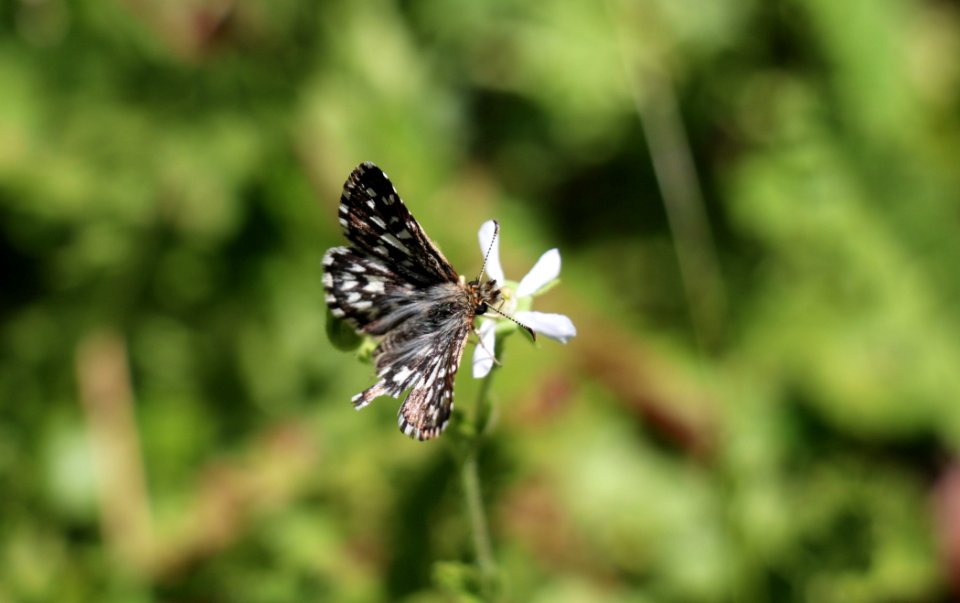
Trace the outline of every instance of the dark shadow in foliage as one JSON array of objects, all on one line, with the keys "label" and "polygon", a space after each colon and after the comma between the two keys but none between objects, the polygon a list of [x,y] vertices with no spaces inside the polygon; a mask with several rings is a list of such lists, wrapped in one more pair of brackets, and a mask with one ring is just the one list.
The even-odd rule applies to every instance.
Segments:
[{"label": "dark shadow in foliage", "polygon": [[[32,302],[44,295],[42,254],[49,252],[49,248],[37,248],[37,241],[46,241],[51,243],[63,240],[63,233],[41,232],[48,225],[39,223],[32,224],[29,217],[15,214],[10,201],[0,198],[0,223],[6,232],[0,231],[0,272],[3,276],[3,294],[0,298],[0,322],[7,320],[23,306]],[[22,233],[29,232],[32,249],[25,249],[11,238],[11,233]],[[0,189],[0,197],[5,197],[9,194]],[[30,251],[35,251],[37,255],[32,255]]]},{"label": "dark shadow in foliage", "polygon": [[240,600],[252,603],[266,603],[274,601],[325,601],[335,594],[335,590],[328,577],[318,572],[312,564],[292,564],[282,550],[277,550],[278,542],[269,534],[272,528],[268,519],[255,529],[247,533],[237,542],[212,556],[193,561],[173,574],[160,579],[153,584],[153,593],[157,601],[173,601],[215,603],[229,603]]},{"label": "dark shadow in foliage", "polygon": [[[542,145],[549,137],[549,129],[550,123],[541,108],[528,99],[518,94],[481,88],[472,90],[467,97],[471,102],[469,109],[472,117],[467,123],[478,125],[471,131],[468,143],[469,155],[480,160],[496,164],[510,147],[526,143]],[[529,174],[535,180],[539,180],[540,174]]]},{"label": "dark shadow in foliage", "polygon": [[230,259],[221,266],[223,271],[218,281],[218,306],[205,308],[204,324],[200,327],[204,339],[202,352],[209,369],[203,373],[206,400],[221,410],[217,413],[221,420],[218,430],[225,442],[240,441],[257,428],[262,418],[259,413],[252,411],[254,404],[233,351],[240,347],[235,326],[243,322],[255,321],[262,316],[260,309],[267,304],[267,295],[262,288],[262,263],[268,258],[278,253],[284,242],[282,227],[264,206],[271,201],[260,180],[253,180],[241,193],[245,216],[235,235],[220,250],[218,257]]},{"label": "dark shadow in foliage", "polygon": [[[597,238],[597,233],[604,233],[603,240],[607,242],[611,236],[629,239],[654,233],[669,233],[666,216],[639,121],[634,121],[621,136],[619,148],[604,150],[604,160],[594,163],[585,163],[554,156],[558,152],[551,148],[550,123],[539,107],[520,95],[476,89],[471,96],[473,100],[471,122],[483,126],[474,130],[470,150],[472,154],[496,166],[498,179],[511,194],[532,205],[532,213],[542,217],[565,249],[586,245]],[[517,171],[509,160],[517,148],[528,148],[544,155],[544,165],[552,166],[543,172]],[[561,169],[555,169],[558,162],[567,164]]]},{"label": "dark shadow in foliage", "polygon": [[434,456],[431,463],[424,465],[420,473],[411,475],[405,482],[404,493],[398,500],[393,523],[394,530],[389,537],[390,545],[388,549],[395,552],[386,573],[386,584],[387,600],[396,601],[430,586],[433,564],[436,559],[435,551],[431,549],[430,535],[435,532],[444,494],[451,489],[451,480],[456,478],[458,470],[449,455],[440,453]]},{"label": "dark shadow in foliage", "polygon": [[[783,404],[780,418],[782,438],[786,446],[782,475],[788,476],[800,495],[810,494],[810,480],[822,467],[852,464],[864,471],[877,467],[900,468],[905,475],[918,476],[931,485],[945,462],[944,449],[936,437],[928,433],[900,437],[874,438],[849,433],[831,422],[811,401],[811,397],[799,385],[792,388]],[[790,549],[780,556],[767,558],[755,584],[756,599],[787,602],[807,600],[807,585],[826,575],[866,575],[877,561],[875,535],[877,522],[885,518],[873,505],[866,504],[855,486],[841,497],[830,502],[829,513],[814,529],[805,530]]]},{"label": "dark shadow in foliage", "polygon": [[[113,91],[123,91],[124,100],[151,113],[178,121],[202,121],[210,116],[236,112],[245,116],[263,115],[265,111],[290,111],[297,102],[305,81],[316,72],[317,62],[327,55],[319,50],[324,41],[321,17],[322,3],[304,1],[295,3],[296,14],[284,17],[285,32],[275,38],[267,30],[253,31],[228,14],[209,31],[193,57],[179,56],[174,36],[145,15],[137,24],[154,43],[165,47],[163,52],[141,52],[123,37],[129,32],[106,37],[87,23],[74,23],[65,39],[38,57],[37,70],[48,75],[48,82],[56,89],[86,93],[100,84]],[[92,11],[72,11],[71,18],[78,21],[87,20]],[[195,26],[204,18],[203,10],[197,10]],[[106,61],[111,65],[109,72],[102,69]],[[179,32],[189,36],[197,32]]]},{"label": "dark shadow in foliage", "polygon": [[670,235],[669,226],[649,154],[639,124],[634,123],[622,137],[620,147],[603,163],[573,165],[541,195],[533,200],[538,206],[536,213],[547,219],[565,248],[582,247],[597,239],[597,233],[603,233],[602,241],[618,238],[633,240],[653,235]]},{"label": "dark shadow in foliage", "polygon": [[885,438],[878,437],[874,438],[847,432],[830,422],[805,393],[803,386],[794,386],[788,395],[782,419],[786,441],[790,443],[788,459],[792,466],[786,469],[789,475],[801,470],[812,463],[840,456],[850,457],[861,460],[868,466],[900,467],[911,475],[919,477],[932,486],[949,459],[947,450],[935,435],[928,432]]},{"label": "dark shadow in foliage", "polygon": [[256,278],[259,273],[259,262],[277,251],[283,244],[285,238],[284,225],[278,223],[275,217],[266,207],[271,203],[270,192],[259,179],[251,182],[240,192],[241,204],[245,211],[245,215],[240,227],[232,239],[223,248],[224,257],[230,258],[229,267],[231,271],[225,280],[225,285],[234,287],[247,294],[256,294]]}]

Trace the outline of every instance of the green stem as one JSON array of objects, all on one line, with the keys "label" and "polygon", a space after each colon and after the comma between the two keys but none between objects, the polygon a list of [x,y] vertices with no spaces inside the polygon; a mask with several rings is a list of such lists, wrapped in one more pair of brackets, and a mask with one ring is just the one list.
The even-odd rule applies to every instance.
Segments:
[{"label": "green stem", "polygon": [[496,569],[489,529],[484,510],[478,468],[478,455],[493,407],[489,395],[496,364],[483,380],[480,387],[475,409],[474,432],[468,441],[461,468],[461,480],[471,529],[476,560],[485,594],[491,596],[495,589]]},{"label": "green stem", "polygon": [[471,452],[464,461],[461,471],[462,482],[472,534],[477,564],[485,586],[490,584],[496,571],[487,521],[484,512],[479,480],[477,457],[476,452]]},{"label": "green stem", "polygon": [[[473,440],[475,450],[479,448],[482,439],[487,430],[490,417],[492,413],[492,402],[489,395],[495,371],[499,368],[495,363],[481,383],[477,398],[475,409],[475,418],[474,422],[476,431]],[[503,350],[498,350],[501,355]],[[498,346],[495,343],[495,350]]]}]

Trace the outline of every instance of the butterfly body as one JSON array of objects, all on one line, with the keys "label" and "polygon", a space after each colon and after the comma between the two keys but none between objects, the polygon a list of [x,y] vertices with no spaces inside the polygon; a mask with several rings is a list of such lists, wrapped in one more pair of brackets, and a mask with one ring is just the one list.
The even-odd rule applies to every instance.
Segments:
[{"label": "butterfly body", "polygon": [[459,275],[427,236],[407,209],[385,174],[368,161],[355,168],[345,184],[339,209],[339,220],[344,233],[353,246],[329,249],[323,258],[326,300],[333,315],[347,321],[360,332],[381,338],[373,353],[378,382],[352,398],[358,410],[383,394],[398,398],[405,391],[410,390],[398,412],[398,425],[407,436],[422,440],[436,437],[446,427],[452,412],[454,379],[475,317],[500,300],[500,291],[495,281],[467,281]]}]

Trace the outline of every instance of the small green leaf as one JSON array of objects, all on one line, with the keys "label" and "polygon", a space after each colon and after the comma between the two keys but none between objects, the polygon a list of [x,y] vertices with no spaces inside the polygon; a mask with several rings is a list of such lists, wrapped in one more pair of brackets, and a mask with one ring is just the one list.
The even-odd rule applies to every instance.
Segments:
[{"label": "small green leaf", "polygon": [[363,337],[362,342],[357,352],[357,357],[361,362],[369,364],[373,362],[373,353],[379,343],[376,340],[370,337]]},{"label": "small green leaf", "polygon": [[328,307],[326,317],[326,331],[328,338],[334,347],[342,351],[351,351],[357,349],[365,339],[358,334],[350,324],[334,316]]},{"label": "small green leaf", "polygon": [[434,563],[433,570],[433,578],[438,587],[454,597],[458,601],[465,602],[479,602],[485,600],[482,596],[482,581],[476,568],[470,565],[460,562],[443,561]]}]

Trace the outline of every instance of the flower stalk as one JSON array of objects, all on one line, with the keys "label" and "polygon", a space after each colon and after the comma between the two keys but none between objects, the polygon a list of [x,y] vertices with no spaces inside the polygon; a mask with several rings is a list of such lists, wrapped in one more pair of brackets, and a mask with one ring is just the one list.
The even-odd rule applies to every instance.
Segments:
[{"label": "flower stalk", "polygon": [[495,222],[489,221],[482,226],[478,235],[481,251],[485,252],[485,267],[488,275],[500,285],[503,298],[501,317],[486,315],[481,318],[477,333],[480,340],[475,349],[472,364],[473,376],[481,380],[472,422],[457,430],[459,434],[457,449],[463,495],[472,538],[480,594],[483,600],[496,600],[499,587],[498,573],[493,551],[489,527],[484,509],[479,472],[479,454],[490,425],[494,410],[491,394],[493,375],[499,365],[496,358],[502,359],[502,341],[520,328],[516,321],[502,320],[503,315],[512,316],[518,321],[549,338],[566,343],[577,334],[571,319],[563,315],[531,311],[533,297],[545,292],[558,282],[561,261],[559,253],[555,248],[544,253],[531,271],[518,282],[506,279],[499,258],[498,228]]},{"label": "flower stalk", "polygon": [[484,508],[480,482],[478,457],[493,410],[490,394],[493,377],[496,367],[485,375],[481,382],[476,402],[472,433],[465,443],[465,448],[461,463],[461,481],[472,537],[475,558],[483,594],[489,596],[495,593],[497,568],[492,548],[490,533]]}]

